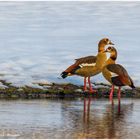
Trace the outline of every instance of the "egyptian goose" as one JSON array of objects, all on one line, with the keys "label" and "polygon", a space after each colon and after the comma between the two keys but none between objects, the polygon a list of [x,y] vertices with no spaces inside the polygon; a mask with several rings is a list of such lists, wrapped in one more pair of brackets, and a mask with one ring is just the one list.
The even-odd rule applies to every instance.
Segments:
[{"label": "egyptian goose", "polygon": [[92,76],[99,74],[101,72],[105,62],[107,58],[105,52],[104,54],[105,48],[105,46],[110,44],[111,45],[115,45],[107,38],[103,38],[105,39],[100,40],[98,46],[98,54],[95,56],[89,56],[76,59],[75,58],[76,62],[70,66],[64,71],[61,73],[61,77],[64,78],[68,77],[66,76],[76,75],[84,77],[84,91],[88,90],[87,89],[86,82],[87,84],[87,79],[88,77],[89,88],[91,93],[95,92],[95,90],[93,90],[91,85],[90,78]]},{"label": "egyptian goose", "polygon": [[114,86],[118,86],[119,87],[118,90],[118,99],[120,102],[121,91],[121,87],[124,86],[128,86],[132,88],[136,88],[135,87],[132,80],[128,74],[126,70],[122,65],[114,63],[117,58],[117,50],[113,47],[109,47],[104,51],[110,53],[110,57],[106,62],[102,70],[102,73],[106,80],[110,82],[112,85],[112,87],[110,93],[110,97],[109,97],[111,101],[113,101],[112,98],[113,98]]}]

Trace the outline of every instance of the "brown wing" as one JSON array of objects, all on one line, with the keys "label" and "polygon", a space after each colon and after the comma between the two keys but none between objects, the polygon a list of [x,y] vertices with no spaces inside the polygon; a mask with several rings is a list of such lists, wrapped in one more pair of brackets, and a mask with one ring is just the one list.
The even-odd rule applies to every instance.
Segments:
[{"label": "brown wing", "polygon": [[76,59],[75,58],[76,62],[74,62],[78,65],[84,63],[89,63],[87,64],[96,63],[97,57],[95,56],[86,56],[88,57],[84,57]]},{"label": "brown wing", "polygon": [[93,64],[93,66],[96,62],[96,58],[97,60],[96,56],[86,56],[88,57],[84,57],[76,59],[75,58],[76,62],[72,65],[70,66],[63,72],[61,73],[63,74],[61,74],[64,79],[68,74],[70,75],[71,74],[75,74],[75,73],[77,70],[82,68],[83,66],[80,64]]},{"label": "brown wing", "polygon": [[124,67],[118,64],[111,64],[107,66],[107,69],[112,72],[115,73],[120,76],[129,77],[128,73],[127,72]]},{"label": "brown wing", "polygon": [[111,72],[116,74],[117,75],[119,76],[112,77],[112,83],[113,81],[115,85],[116,84],[118,86],[122,86],[127,85],[133,87],[134,87],[133,81],[132,80],[128,74],[124,67],[118,64],[111,64],[107,66],[107,69]]}]

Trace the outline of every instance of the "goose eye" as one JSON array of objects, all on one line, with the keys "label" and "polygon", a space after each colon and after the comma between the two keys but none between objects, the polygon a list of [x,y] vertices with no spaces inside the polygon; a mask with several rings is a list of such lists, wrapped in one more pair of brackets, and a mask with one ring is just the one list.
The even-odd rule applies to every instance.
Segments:
[{"label": "goose eye", "polygon": [[108,50],[111,50],[111,47],[108,47]]},{"label": "goose eye", "polygon": [[106,42],[110,41],[108,40],[110,39],[106,39]]}]

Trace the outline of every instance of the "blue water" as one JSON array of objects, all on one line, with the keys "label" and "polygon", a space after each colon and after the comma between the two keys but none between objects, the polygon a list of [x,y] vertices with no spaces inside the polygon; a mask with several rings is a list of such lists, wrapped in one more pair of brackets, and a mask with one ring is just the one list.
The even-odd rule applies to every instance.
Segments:
[{"label": "blue water", "polygon": [[[12,83],[17,86],[26,85],[33,85],[32,82],[70,82],[78,84],[82,84],[82,78],[76,76],[68,78],[65,80],[61,80],[57,78],[62,71],[74,62],[74,59],[79,57],[91,55],[96,55],[98,42],[101,38],[106,37],[110,38],[115,45],[118,51],[118,57],[117,62],[121,64],[126,68],[136,85],[140,85],[140,75],[139,71],[140,61],[139,57],[140,49],[139,45],[140,43],[139,35],[140,37],[140,2],[92,2],[94,1],[86,2],[87,1],[79,2],[48,2],[50,1],[42,2],[41,1],[35,2],[1,2],[0,3],[0,78]],[[93,82],[106,82],[101,74],[92,79]]]}]

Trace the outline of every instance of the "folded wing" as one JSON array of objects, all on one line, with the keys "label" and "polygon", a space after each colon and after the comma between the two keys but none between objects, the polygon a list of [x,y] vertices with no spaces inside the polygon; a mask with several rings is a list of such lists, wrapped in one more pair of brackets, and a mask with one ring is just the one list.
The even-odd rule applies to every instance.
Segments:
[{"label": "folded wing", "polygon": [[111,64],[107,66],[107,68],[110,72],[112,76],[111,79],[114,84],[118,86],[122,86],[127,85],[131,87],[134,87],[133,81],[132,80],[128,74],[125,68],[122,66],[118,64]]},{"label": "folded wing", "polygon": [[84,57],[80,58],[74,60],[76,60],[74,64],[69,67],[63,72],[62,71],[62,75],[61,73],[62,78],[68,77],[66,76],[70,75],[75,74],[77,70],[84,68],[82,67],[95,66],[96,62],[96,58],[97,60],[96,56],[86,56],[88,57]]}]

